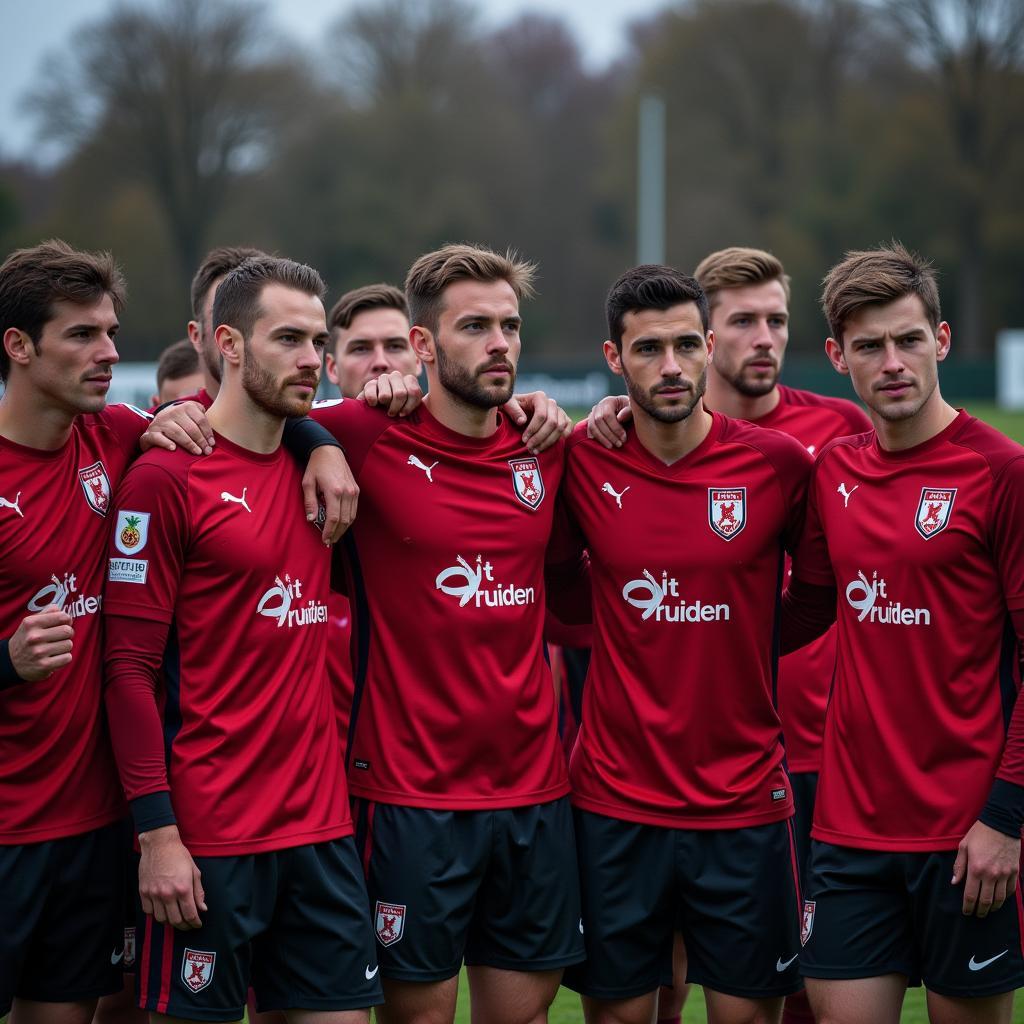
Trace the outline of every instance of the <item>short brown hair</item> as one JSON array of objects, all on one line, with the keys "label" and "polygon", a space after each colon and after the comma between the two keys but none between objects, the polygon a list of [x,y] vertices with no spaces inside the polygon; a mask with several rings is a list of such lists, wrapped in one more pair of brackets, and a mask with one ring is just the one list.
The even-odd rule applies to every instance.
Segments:
[{"label": "short brown hair", "polygon": [[366,310],[379,308],[396,310],[408,319],[409,309],[404,292],[393,285],[385,283],[378,283],[361,287],[345,293],[333,306],[328,317],[328,327],[332,332],[337,329],[348,329],[357,315]]},{"label": "short brown hair", "polygon": [[267,254],[257,248],[224,246],[212,249],[206,254],[191,283],[191,302],[193,319],[201,321],[202,309],[209,291],[215,282],[235,269],[247,259],[263,257]]},{"label": "short brown hair", "polygon": [[[88,252],[75,250],[61,239],[51,239],[31,248],[15,250],[0,267],[0,334],[14,327],[28,335],[37,349],[46,323],[54,317],[54,304],[60,300],[82,305],[98,302],[105,294],[110,296],[117,314],[122,311],[125,301],[126,287],[124,278],[109,252]],[[5,349],[0,344],[0,379],[6,381],[10,370],[10,361]]]},{"label": "short brown hair", "polygon": [[776,280],[782,285],[787,303],[790,299],[790,278],[786,273],[780,260],[768,251],[753,248],[733,246],[711,253],[699,263],[694,273],[708,297],[711,306],[716,305],[716,295],[721,290],[765,283]]},{"label": "short brown hair", "polygon": [[215,295],[212,320],[214,328],[224,325],[237,329],[246,340],[250,337],[254,326],[261,314],[259,300],[265,285],[280,284],[318,298],[322,301],[326,288],[318,272],[309,266],[286,259],[263,255],[245,261],[225,276]]},{"label": "short brown hair", "polygon": [[157,390],[160,391],[165,381],[180,379],[199,372],[199,358],[198,353],[187,337],[172,344],[165,349],[159,359],[156,372]]},{"label": "short brown hair", "polygon": [[503,256],[484,246],[463,243],[446,245],[417,259],[409,270],[405,284],[411,323],[436,333],[442,306],[441,298],[446,288],[460,280],[472,280],[487,283],[497,281],[507,281],[519,300],[534,295],[532,283],[536,272],[536,265],[520,259],[514,251],[508,249]]},{"label": "short brown hair", "polygon": [[832,338],[842,347],[842,333],[849,319],[865,306],[887,304],[911,294],[919,296],[933,330],[941,322],[941,312],[936,275],[931,263],[894,240],[889,245],[870,250],[847,252],[843,260],[829,271],[823,280],[822,305]]}]

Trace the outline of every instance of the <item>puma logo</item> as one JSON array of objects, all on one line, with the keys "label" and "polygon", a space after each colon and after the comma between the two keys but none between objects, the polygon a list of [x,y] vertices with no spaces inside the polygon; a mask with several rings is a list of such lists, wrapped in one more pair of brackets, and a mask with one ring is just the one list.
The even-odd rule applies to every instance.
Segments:
[{"label": "puma logo", "polygon": [[438,465],[438,461],[428,466],[415,455],[410,455],[406,464],[422,470],[426,475],[428,482],[432,483],[432,470]]},{"label": "puma logo", "polygon": [[622,507],[622,498],[624,495],[630,488],[629,486],[625,487],[621,492],[616,492],[609,482],[605,482],[601,487],[601,491],[610,495],[615,499],[617,506],[621,511]]},{"label": "puma logo", "polygon": [[841,482],[837,488],[837,492],[844,498],[844,508],[848,507],[848,503],[854,492],[860,485],[855,485],[852,490],[847,491],[845,482]]},{"label": "puma logo", "polygon": [[232,496],[228,491],[221,491],[220,498],[224,501],[230,503],[236,503],[240,504],[245,508],[247,512],[252,512],[246,501],[246,494],[247,488],[243,488],[243,491],[241,497]]},{"label": "puma logo", "polygon": [[8,508],[14,510],[18,515],[20,517],[25,518],[19,506],[21,491],[19,491],[16,496],[13,502],[0,496],[0,508]]}]

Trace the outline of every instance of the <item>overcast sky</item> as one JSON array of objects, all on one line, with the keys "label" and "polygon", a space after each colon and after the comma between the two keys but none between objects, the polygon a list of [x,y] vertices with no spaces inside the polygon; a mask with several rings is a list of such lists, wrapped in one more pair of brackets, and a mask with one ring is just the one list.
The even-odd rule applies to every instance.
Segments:
[{"label": "overcast sky", "polygon": [[[115,0],[0,0],[0,65],[4,70],[4,81],[0,93],[0,156],[11,157],[26,155],[33,145],[33,123],[20,108],[26,88],[44,74],[43,57],[51,53],[69,53],[73,45],[75,28],[107,13],[115,4]],[[499,25],[522,12],[532,10],[561,15],[575,31],[590,66],[598,68],[614,58],[621,50],[626,22],[666,5],[667,0],[476,0],[488,24]],[[330,23],[355,4],[357,0],[264,0],[276,21],[296,38],[314,43]],[[132,0],[151,5],[159,0]]]}]

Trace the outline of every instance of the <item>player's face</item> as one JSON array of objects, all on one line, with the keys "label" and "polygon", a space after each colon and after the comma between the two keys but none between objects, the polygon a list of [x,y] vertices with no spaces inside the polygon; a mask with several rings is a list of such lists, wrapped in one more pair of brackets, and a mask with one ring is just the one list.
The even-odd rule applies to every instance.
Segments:
[{"label": "player's face", "polygon": [[843,346],[830,337],[825,347],[835,368],[840,372],[849,374],[857,395],[874,413],[891,422],[906,420],[916,415],[937,392],[938,378],[937,364],[949,354],[950,328],[944,321],[933,330],[920,298],[911,294],[889,303],[865,307],[848,320],[843,331]]},{"label": "player's face", "polygon": [[521,324],[515,292],[507,282],[460,281],[445,289],[434,348],[440,386],[468,405],[488,409],[502,405],[512,397],[521,345],[519,332]]},{"label": "player's face", "polygon": [[112,368],[119,358],[115,345],[115,338],[119,325],[110,294],[105,295],[92,305],[82,305],[60,300],[54,304],[54,316],[43,327],[37,352],[34,346],[28,346],[25,350],[29,358],[28,374],[36,388],[56,405],[63,407],[72,414],[98,412],[104,408],[112,374]]},{"label": "player's face", "polygon": [[189,374],[182,377],[165,379],[153,404],[162,404],[193,395],[203,387],[204,379],[202,373],[198,372],[194,374]]},{"label": "player's face", "polygon": [[777,383],[788,338],[789,318],[785,292],[780,281],[769,281],[758,284],[720,290],[715,296],[715,304],[711,311],[711,323],[716,341],[714,371],[738,392],[749,397],[758,397],[770,393]]},{"label": "player's face", "polygon": [[242,386],[256,404],[275,416],[302,416],[311,408],[319,381],[322,358],[328,335],[324,307],[319,298],[274,282],[263,287],[259,302],[261,313],[244,345],[242,365]]},{"label": "player's face", "polygon": [[652,418],[664,423],[676,423],[689,417],[705,392],[707,368],[714,345],[714,335],[711,331],[705,336],[699,310],[695,303],[688,302],[663,310],[648,310],[627,313],[624,318],[621,351],[610,340],[604,343],[605,356],[612,371],[623,376],[631,401]]},{"label": "player's face", "polygon": [[410,326],[406,317],[399,310],[387,308],[371,308],[356,314],[348,328],[336,330],[332,338],[334,353],[326,355],[326,369],[329,379],[338,386],[344,397],[356,397],[368,382],[383,374],[395,371],[416,376],[419,372],[419,362],[411,346],[409,335]]}]

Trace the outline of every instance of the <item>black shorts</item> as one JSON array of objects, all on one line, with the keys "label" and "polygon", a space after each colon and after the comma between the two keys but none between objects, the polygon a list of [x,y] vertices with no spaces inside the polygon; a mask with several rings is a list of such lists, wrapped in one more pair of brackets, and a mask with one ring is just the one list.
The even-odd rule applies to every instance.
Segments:
[{"label": "black shorts", "polygon": [[490,811],[440,811],[353,800],[357,839],[363,857],[382,972],[387,978],[420,982],[440,981],[457,975],[462,963],[520,971],[553,970],[581,961],[584,955],[571,809],[566,798],[543,804]]},{"label": "black shorts", "polygon": [[801,965],[806,977],[825,979],[866,978],[892,973],[905,974],[912,985],[922,984],[938,994],[953,997],[982,997],[1003,993],[1024,985],[1021,925],[1024,914],[1020,885],[1003,907],[984,918],[962,915],[963,886],[950,884],[956,851],[910,853],[861,850],[814,841],[806,888]]},{"label": "black shorts", "polygon": [[576,830],[579,856],[587,962],[566,972],[565,985],[596,999],[621,1000],[640,996],[672,983],[673,932],[681,932],[687,949],[687,980],[726,994],[747,998],[781,997],[799,990],[799,889],[791,821],[730,830],[675,829],[624,821],[577,809]]},{"label": "black shorts", "polygon": [[120,956],[124,925],[125,825],[120,822],[79,835],[33,844],[0,846],[0,1017],[9,1012],[13,998],[60,1003],[86,1001],[121,990]]},{"label": "black shorts", "polygon": [[790,780],[794,803],[794,812],[793,823],[798,863],[800,870],[802,883],[806,878],[810,857],[811,831],[818,779],[818,772],[791,773]]},{"label": "black shorts", "polygon": [[125,889],[124,902],[123,943],[118,952],[119,966],[124,974],[135,974],[137,958],[137,936],[136,918],[139,911],[138,870],[140,857],[134,848],[134,828],[129,825],[126,831],[126,846],[124,883]]},{"label": "black shorts", "polygon": [[138,997],[141,1008],[193,1021],[238,1021],[243,1015],[249,986],[254,988],[259,1010],[341,1010],[365,1008],[383,1002],[362,874],[351,836],[323,843],[246,856],[196,857],[208,906],[198,930],[180,931],[139,913]]}]

